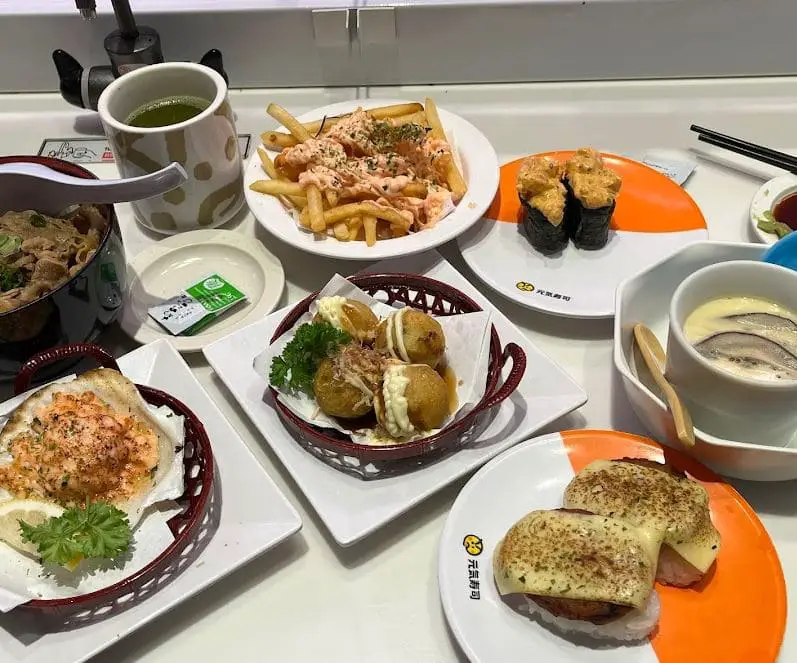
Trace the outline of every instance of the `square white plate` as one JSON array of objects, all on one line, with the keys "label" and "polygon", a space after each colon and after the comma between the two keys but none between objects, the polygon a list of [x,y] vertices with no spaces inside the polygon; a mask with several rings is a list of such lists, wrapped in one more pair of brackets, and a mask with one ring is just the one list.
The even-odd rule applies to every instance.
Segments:
[{"label": "square white plate", "polygon": [[332,469],[303,450],[283,425],[276,411],[262,400],[267,384],[253,370],[253,358],[268,346],[272,333],[292,306],[278,310],[259,322],[237,331],[205,348],[203,352],[211,365],[255,424],[320,516],[337,542],[342,546],[354,544],[456,479],[477,468],[502,451],[529,437],[536,431],[557,418],[583,405],[587,399],[586,393],[558,366],[540,351],[458,272],[435,251],[419,255],[384,261],[367,268],[365,272],[402,272],[420,274],[448,283],[471,297],[482,307],[493,311],[493,321],[503,344],[513,341],[523,348],[527,356],[527,369],[518,391],[500,406],[500,410],[478,441],[434,464],[401,476],[369,481],[364,481]]},{"label": "square white plate", "polygon": [[211,441],[216,467],[215,487],[188,566],[157,591],[127,610],[71,629],[48,628],[49,620],[34,620],[34,615],[17,610],[0,616],[0,661],[34,663],[81,663],[274,546],[301,528],[301,519],[252,455],[247,447],[194,377],[186,363],[167,341],[160,340],[137,349],[117,360],[122,372],[133,381],[167,392],[180,400],[196,413],[204,425]]}]

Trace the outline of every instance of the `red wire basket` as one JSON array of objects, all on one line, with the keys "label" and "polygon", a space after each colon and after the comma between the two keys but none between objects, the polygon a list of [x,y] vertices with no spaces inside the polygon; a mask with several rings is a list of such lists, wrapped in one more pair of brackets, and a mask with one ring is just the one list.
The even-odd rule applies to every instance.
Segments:
[{"label": "red wire basket", "polygon": [[[301,446],[316,457],[332,467],[363,479],[382,478],[414,469],[457,449],[476,439],[490,419],[490,412],[516,390],[525,372],[526,362],[525,352],[516,344],[511,342],[503,348],[496,329],[492,325],[485,395],[468,413],[454,421],[434,435],[423,439],[402,444],[372,446],[356,443],[340,431],[313,426],[297,416],[278,400],[276,389],[270,388],[276,409]],[[349,281],[374,298],[395,307],[409,306],[435,316],[446,316],[482,311],[481,307],[465,294],[449,285],[426,277],[411,274],[395,273],[349,277]],[[319,294],[313,293],[297,304],[277,328],[271,339],[271,343],[290,331]],[[504,382],[500,380],[504,367],[511,358],[512,367]]]},{"label": "red wire basket", "polygon": [[[175,538],[170,545],[145,567],[116,583],[100,590],[68,598],[31,600],[19,607],[49,614],[63,615],[91,610],[103,605],[100,615],[105,614],[106,606],[129,594],[141,595],[141,589],[159,575],[192,541],[203,518],[209,497],[213,491],[214,465],[210,442],[203,425],[192,411],[178,399],[157,389],[141,385],[136,385],[145,401],[154,406],[167,405],[174,413],[184,416],[184,494],[175,501],[183,509],[166,523]],[[80,357],[94,358],[102,367],[121,372],[114,358],[100,347],[90,344],[73,344],[53,348],[31,358],[21,368],[14,382],[15,394],[21,394],[29,389],[34,375],[41,368],[58,361]]]}]

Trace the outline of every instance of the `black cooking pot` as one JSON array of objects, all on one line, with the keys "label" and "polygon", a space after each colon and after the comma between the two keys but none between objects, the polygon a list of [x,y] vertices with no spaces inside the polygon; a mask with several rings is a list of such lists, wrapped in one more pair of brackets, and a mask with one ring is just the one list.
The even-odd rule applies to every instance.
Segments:
[{"label": "black cooking pot", "polygon": [[[0,383],[12,382],[24,362],[32,356],[54,346],[91,341],[114,320],[122,304],[122,297],[126,287],[126,264],[120,231],[113,205],[97,206],[108,222],[98,249],[83,269],[60,287],[34,302],[0,315]],[[35,156],[0,156],[0,164],[22,162],[39,164],[74,177],[97,179],[94,174],[82,167],[59,159]],[[22,192],[0,190],[0,213],[38,209],[36,198]],[[62,362],[51,365],[40,379],[44,380],[63,373],[70,365]]]}]

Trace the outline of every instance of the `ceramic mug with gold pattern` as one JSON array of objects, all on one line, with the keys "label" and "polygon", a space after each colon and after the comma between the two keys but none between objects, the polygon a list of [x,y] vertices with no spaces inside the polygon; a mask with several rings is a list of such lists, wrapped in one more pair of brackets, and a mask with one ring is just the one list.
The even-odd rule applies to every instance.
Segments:
[{"label": "ceramic mug with gold pattern", "polygon": [[[154,172],[175,161],[181,164],[189,175],[188,181],[180,187],[160,196],[131,203],[138,221],[147,228],[163,234],[174,234],[195,229],[217,227],[229,221],[244,204],[242,164],[233,114],[229,101],[227,87],[221,75],[206,66],[190,63],[163,63],[140,68],[118,78],[102,94],[98,103],[98,110],[121,176],[127,178]],[[173,116],[159,120],[168,124],[159,127],[157,119],[145,126],[137,120],[158,107],[163,112],[174,111]],[[180,114],[180,99],[195,105],[195,112]],[[172,99],[177,106],[166,108]]]}]

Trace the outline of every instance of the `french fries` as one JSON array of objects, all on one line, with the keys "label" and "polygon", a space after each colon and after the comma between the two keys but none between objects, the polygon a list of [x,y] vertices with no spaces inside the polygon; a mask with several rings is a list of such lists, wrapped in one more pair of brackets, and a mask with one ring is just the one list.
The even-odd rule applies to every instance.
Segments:
[{"label": "french fries", "polygon": [[267,108],[267,113],[287,128],[291,135],[295,137],[300,142],[304,142],[312,138],[310,132],[292,115],[286,110],[277,104],[271,103]]},{"label": "french fries", "polygon": [[363,220],[361,216],[357,216],[350,218],[347,222],[348,231],[349,235],[349,239],[353,241],[358,239],[358,236],[363,225]]},{"label": "french fries", "polygon": [[377,240],[377,218],[371,215],[364,215],[363,217],[364,235],[367,246],[373,246]]},{"label": "french fries", "polygon": [[338,195],[334,190],[328,189],[325,193],[325,197],[330,208],[338,206],[339,199]]},{"label": "french fries", "polygon": [[338,240],[343,241],[349,241],[349,229],[347,224],[344,220],[333,224],[333,234]]},{"label": "french fries", "polygon": [[275,151],[279,151],[286,147],[292,147],[300,142],[292,135],[287,133],[273,131],[261,133],[261,140],[266,147]]},{"label": "french fries", "polygon": [[[371,142],[364,153],[372,162],[376,156],[379,167],[368,162],[367,169],[358,161],[365,175],[357,175],[357,163],[344,136],[328,132],[348,115],[321,118],[312,122],[301,123],[287,110],[276,104],[269,104],[266,112],[288,131],[267,131],[261,134],[264,149],[257,148],[264,172],[270,179],[259,180],[249,185],[253,191],[274,196],[297,210],[297,222],[301,227],[318,234],[330,235],[340,241],[364,241],[369,248],[380,240],[404,236],[423,228],[425,215],[440,207],[436,200],[421,205],[432,194],[438,196],[448,188],[455,204],[464,196],[468,187],[453,159],[446,165],[445,172],[412,159],[429,158],[423,136],[417,129],[396,129],[411,124],[423,126],[433,139],[447,140],[436,106],[428,97],[424,103],[406,103],[368,109],[366,114],[375,120],[387,121],[387,127],[373,125]],[[290,151],[295,146],[325,134],[332,141],[342,144],[348,156],[339,168],[335,160],[316,162],[312,153],[336,147],[330,143],[309,143],[306,150]],[[325,165],[326,169],[306,171],[315,175],[311,180],[303,177],[309,158],[310,164]],[[400,141],[415,141],[418,152],[405,152]],[[406,183],[399,192],[391,178],[405,176]],[[383,165],[398,155],[398,169]],[[279,153],[273,161],[266,149]],[[360,122],[355,119],[352,128]]]},{"label": "french fries", "polygon": [[288,195],[301,196],[305,193],[305,189],[297,182],[292,182],[274,179],[268,180],[260,180],[253,182],[250,186],[251,189],[260,193],[277,196],[282,195]]},{"label": "french fries", "polygon": [[306,190],[308,203],[307,207],[310,221],[310,227],[313,232],[324,232],[327,224],[325,218],[326,213],[323,208],[321,193],[317,186],[313,185],[309,185]]},{"label": "french fries", "polygon": [[[455,203],[462,199],[467,191],[467,186],[462,175],[453,158],[452,158],[447,168],[447,181]],[[447,140],[445,132],[441,123],[435,102],[431,99],[427,97],[425,101],[425,107],[426,117],[432,133],[433,137],[442,140]]]},{"label": "french fries", "polygon": [[[423,106],[419,103],[410,103],[382,107],[367,110],[376,119],[383,119],[394,118],[398,124],[403,124],[414,122],[424,125],[426,124]],[[290,147],[304,141],[299,139],[293,132],[288,133],[277,131],[268,131],[261,134],[261,140],[266,147],[278,151],[286,147]],[[310,135],[314,136],[320,131],[324,133],[333,127],[341,118],[328,116],[319,120],[302,124]],[[277,119],[269,109],[268,114]],[[277,105],[271,104],[269,108]]]},{"label": "french fries", "polygon": [[[266,151],[259,147],[257,150],[263,169],[272,180],[283,179],[279,174],[273,162]],[[282,201],[300,211],[305,207],[307,203],[306,199],[303,195],[299,196],[291,195],[282,195],[279,196]]]},{"label": "french fries", "polygon": [[428,186],[423,182],[416,181],[410,182],[402,189],[402,195],[409,197],[422,198],[426,198],[428,191]]}]

